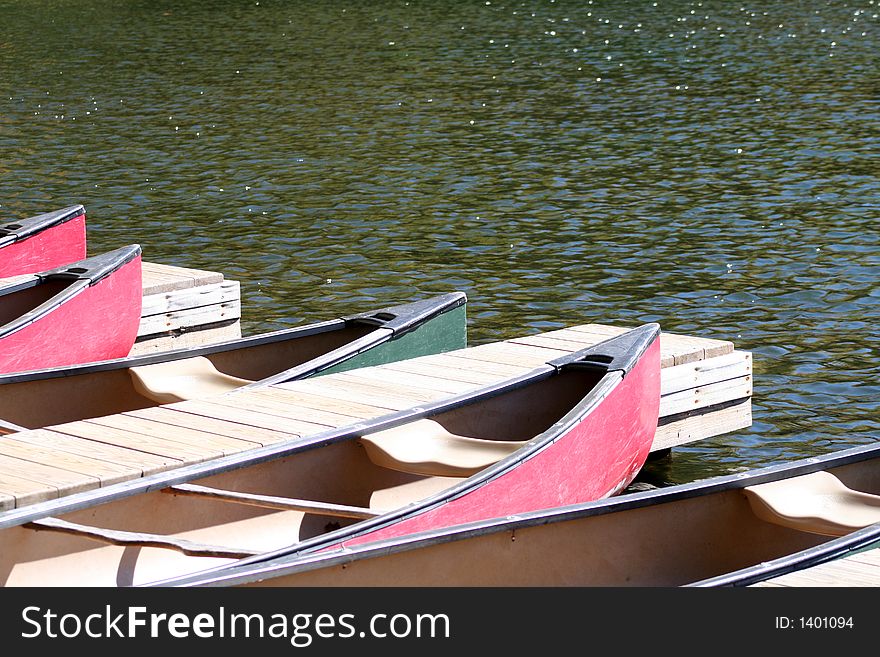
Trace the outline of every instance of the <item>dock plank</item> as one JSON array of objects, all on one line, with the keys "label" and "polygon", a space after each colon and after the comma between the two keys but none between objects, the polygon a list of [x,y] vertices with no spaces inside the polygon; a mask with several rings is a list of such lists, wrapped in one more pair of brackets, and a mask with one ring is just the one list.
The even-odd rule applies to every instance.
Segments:
[{"label": "dock plank", "polygon": [[0,504],[2,504],[2,510],[7,510],[52,499],[59,497],[59,489],[54,486],[16,475],[7,468],[0,466]]},{"label": "dock plank", "polygon": [[178,465],[183,465],[188,462],[201,462],[207,458],[202,451],[194,449],[188,445],[163,438],[156,439],[144,434],[121,431],[85,420],[55,425],[49,428],[57,432],[71,435],[119,447],[123,447],[167,458],[176,461]]},{"label": "dock plank", "polygon": [[223,273],[181,267],[151,262],[142,262],[142,274],[144,294],[149,295],[190,288],[200,285],[205,285],[222,282],[224,278]]},{"label": "dock plank", "polygon": [[13,472],[18,476],[46,487],[54,488],[59,496],[99,487],[100,481],[96,476],[72,471],[61,467],[22,459],[4,454],[0,454],[0,470],[7,472]]},{"label": "dock plank", "polygon": [[180,460],[173,459],[126,447],[122,447],[46,429],[28,431],[22,438],[17,433],[5,437],[25,441],[29,444],[46,448],[55,452],[65,452],[121,465],[139,471],[141,476],[163,471],[180,463]]},{"label": "dock plank", "polygon": [[755,583],[752,587],[873,587],[880,586],[880,549],[875,549],[866,552],[862,552],[812,567],[797,571],[763,582]]},{"label": "dock plank", "polygon": [[14,434],[0,439],[0,447],[4,455],[39,464],[52,462],[53,466],[98,479],[100,485],[104,486],[126,480],[142,474],[141,470],[124,465],[102,460],[79,454],[62,451],[27,441],[16,439]]},{"label": "dock plank", "polygon": [[225,436],[200,429],[194,429],[181,426],[174,426],[148,419],[134,417],[122,414],[92,418],[89,422],[112,429],[160,440],[170,440],[192,449],[194,453],[203,455],[207,458],[214,458],[239,452],[257,446],[253,442]]},{"label": "dock plank", "polygon": [[286,432],[279,429],[267,429],[203,415],[193,414],[168,405],[130,411],[123,414],[133,417],[152,420],[166,424],[172,427],[181,427],[205,430],[221,435],[240,439],[256,446],[264,446],[285,440],[299,437],[299,434]]},{"label": "dock plank", "polygon": [[326,430],[326,426],[307,421],[287,419],[239,404],[228,404],[216,398],[212,398],[208,400],[191,400],[178,403],[175,407],[179,410],[212,419],[223,420],[270,430],[277,430],[298,437]]},{"label": "dock plank", "polygon": [[290,401],[286,401],[279,396],[258,391],[249,392],[245,394],[235,394],[226,396],[222,399],[205,400],[206,402],[220,404],[226,408],[257,411],[277,418],[276,422],[280,426],[284,426],[291,422],[302,429],[303,433],[313,433],[357,422],[361,419],[332,411],[315,408]]},{"label": "dock plank", "polygon": [[[396,372],[393,377],[394,386],[416,391],[421,391],[432,396],[444,397],[463,393],[479,388],[476,384],[434,375],[405,372]],[[337,376],[337,380],[344,382],[360,383],[372,386],[386,384],[389,380],[388,370],[382,366],[374,368],[362,368],[341,373]]]}]

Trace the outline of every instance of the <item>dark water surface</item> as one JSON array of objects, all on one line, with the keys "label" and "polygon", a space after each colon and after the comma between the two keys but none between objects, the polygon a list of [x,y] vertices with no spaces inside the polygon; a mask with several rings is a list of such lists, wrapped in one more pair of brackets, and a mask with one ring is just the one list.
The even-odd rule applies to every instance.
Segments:
[{"label": "dark water surface", "polygon": [[471,345],[587,322],[629,325],[655,320],[669,331],[730,340],[755,355],[754,425],[677,451],[655,468],[663,481],[685,481],[877,440],[880,355],[880,0],[775,2],[574,0],[506,1],[80,0],[0,0],[0,215],[14,219],[80,202],[88,208],[90,253],[137,241],[150,261],[219,271],[242,283],[243,332],[254,333],[454,290],[468,293]]}]

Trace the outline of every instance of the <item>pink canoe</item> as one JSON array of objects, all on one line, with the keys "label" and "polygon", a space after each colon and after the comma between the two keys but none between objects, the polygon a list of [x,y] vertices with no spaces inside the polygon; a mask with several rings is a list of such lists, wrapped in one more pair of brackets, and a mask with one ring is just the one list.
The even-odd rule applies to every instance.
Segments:
[{"label": "pink canoe", "polygon": [[141,248],[137,245],[130,245],[105,254],[81,260],[60,268],[52,269],[0,287],[0,373],[57,367],[127,356],[133,346],[140,321],[142,297]]},{"label": "pink canoe", "polygon": [[0,278],[35,273],[81,260],[86,257],[86,219],[85,210],[82,205],[75,205],[63,209],[35,216],[19,221],[11,221],[0,226]]},{"label": "pink canoe", "polygon": [[[647,458],[657,426],[660,392],[659,326],[648,324],[586,349],[548,362],[525,374],[425,405],[371,417],[285,441],[0,513],[0,572],[7,573],[6,584],[98,585],[163,584],[212,581],[230,569],[249,568],[282,556],[315,553],[482,520],[604,498],[620,492],[633,480]],[[274,400],[287,397],[282,387],[227,392],[230,403],[271,403],[277,416],[288,412]],[[332,412],[336,416],[347,413],[344,403]],[[185,412],[187,401],[175,407]]]}]

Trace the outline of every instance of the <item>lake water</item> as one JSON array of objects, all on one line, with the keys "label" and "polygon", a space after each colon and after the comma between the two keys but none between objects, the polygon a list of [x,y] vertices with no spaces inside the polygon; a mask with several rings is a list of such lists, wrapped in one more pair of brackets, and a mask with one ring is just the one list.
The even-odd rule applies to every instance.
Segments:
[{"label": "lake water", "polygon": [[756,357],[752,427],[675,450],[672,457],[651,466],[655,481],[676,482],[768,464],[877,440],[880,360],[880,0],[731,2],[727,0],[442,1],[146,0],[0,0],[0,214],[14,219],[81,202],[88,210],[90,253],[139,242],[148,261],[213,270],[242,283],[244,333],[266,331],[454,290],[468,293],[471,345],[588,322],[630,325],[656,320],[668,331],[729,340]]}]

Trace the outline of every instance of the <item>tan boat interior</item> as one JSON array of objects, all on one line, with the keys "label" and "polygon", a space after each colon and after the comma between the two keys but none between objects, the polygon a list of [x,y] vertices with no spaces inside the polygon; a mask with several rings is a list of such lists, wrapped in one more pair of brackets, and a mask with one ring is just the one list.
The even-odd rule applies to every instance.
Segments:
[{"label": "tan boat interior", "polygon": [[179,401],[178,397],[217,393],[231,389],[234,383],[259,380],[308,361],[375,330],[369,325],[351,325],[343,328],[293,339],[270,342],[168,362],[161,367],[153,365],[86,372],[79,374],[0,384],[0,420],[31,429],[159,405],[167,400]]},{"label": "tan boat interior", "polygon": [[452,433],[435,420],[424,419],[416,422],[375,433],[360,439],[371,461],[386,468],[430,476],[467,477],[495,463],[523,446],[523,441],[486,440]]},{"label": "tan boat interior", "polygon": [[842,536],[880,521],[880,496],[851,489],[830,472],[820,471],[790,479],[766,483],[745,488],[744,491],[754,513],[764,520],[800,530],[833,537]]},{"label": "tan boat interior", "polygon": [[[724,492],[606,514],[485,533],[460,540],[443,540],[418,549],[398,552],[388,551],[371,559],[349,560],[344,564],[294,572],[250,584],[260,586],[680,586],[760,564],[822,543],[830,539],[802,526],[763,520],[754,510],[744,489],[731,489]],[[832,486],[848,498],[855,492],[875,497],[880,495],[880,463],[875,459],[836,468],[832,473],[839,483]],[[785,496],[798,497],[803,493],[804,479],[786,487]],[[821,495],[806,494],[822,507]],[[875,519],[874,515],[863,517],[859,524]],[[806,481],[811,490],[814,482]]]},{"label": "tan boat interior", "polygon": [[[192,481],[160,491],[139,494],[0,531],[0,581],[7,585],[69,584],[74,585],[126,585],[156,581],[205,569],[254,553],[288,546],[425,498],[463,481],[461,476],[430,475],[387,467],[371,459],[361,439],[354,437],[273,460]],[[548,429],[595,385],[598,374],[581,370],[564,373],[529,386],[432,416],[432,420],[410,423],[412,441],[426,437],[420,429],[430,426],[429,442],[435,439],[437,429],[471,439],[484,448],[491,441],[522,442]]]},{"label": "tan boat interior", "polygon": [[209,358],[201,356],[187,358],[128,368],[133,386],[137,393],[160,404],[164,404],[206,397],[227,392],[246,385],[252,381],[220,372]]}]

